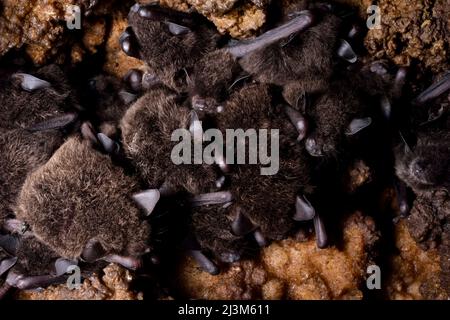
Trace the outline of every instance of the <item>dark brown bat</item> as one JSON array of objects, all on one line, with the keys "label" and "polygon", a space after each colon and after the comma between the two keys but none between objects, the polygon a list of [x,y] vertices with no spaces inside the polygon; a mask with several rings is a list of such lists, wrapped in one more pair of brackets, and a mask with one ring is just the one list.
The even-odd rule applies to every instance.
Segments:
[{"label": "dark brown bat", "polygon": [[[401,179],[397,194],[401,214],[406,217],[407,224],[412,237],[422,246],[426,248],[437,248],[441,259],[441,286],[449,296],[450,292],[450,285],[448,268],[449,264],[450,230],[450,201],[449,197],[450,183],[450,126],[449,105],[450,73],[447,72],[442,79],[431,86],[413,100],[411,112],[413,129],[416,135],[415,144],[402,141],[395,150],[397,176]],[[412,189],[416,197],[414,201],[410,213],[404,184]]]},{"label": "dark brown bat", "polygon": [[103,75],[99,75],[90,80],[89,86],[90,88],[90,96],[89,94],[90,107],[92,110],[96,121],[101,132],[102,132],[111,138],[119,138],[120,134],[118,128],[120,121],[128,108],[137,98],[137,94],[127,91],[121,81],[112,76]]},{"label": "dark brown bat", "polygon": [[157,86],[148,92],[130,107],[122,120],[121,125],[124,150],[148,185],[154,188],[168,188],[174,192],[183,191],[195,194],[207,192],[215,185],[216,177],[214,170],[211,166],[190,164],[175,165],[171,159],[171,152],[178,141],[171,141],[171,137],[174,130],[191,128],[196,116],[189,109],[180,105],[178,97],[174,92],[163,86]]},{"label": "dark brown bat", "polygon": [[120,38],[121,47],[125,53],[145,61],[153,73],[165,84],[178,91],[185,91],[190,69],[203,55],[215,49],[220,38],[216,30],[207,23],[198,15],[179,12],[154,5],[143,6],[136,4],[131,8],[128,19],[129,25]]},{"label": "dark brown bat", "polygon": [[[40,69],[32,75],[26,73],[16,72],[6,79],[2,79],[2,86],[0,89],[0,127],[6,129],[16,129],[18,128],[38,130],[48,128],[61,128],[75,121],[76,116],[73,112],[79,109],[75,98],[63,73],[60,68],[55,65],[50,65]],[[40,124],[42,127],[33,128],[32,126],[45,121],[52,120],[51,123]]]},{"label": "dark brown bat", "polygon": [[97,139],[86,123],[82,128],[82,134],[90,140],[73,137],[61,146],[48,162],[28,176],[18,197],[15,213],[17,218],[27,224],[34,235],[61,256],[71,260],[81,259],[88,262],[93,262],[100,259],[121,264],[129,268],[135,269],[141,267],[141,256],[150,250],[149,240],[150,226],[134,202],[144,209],[146,214],[150,214],[159,199],[159,193],[156,189],[139,192],[139,185],[136,179],[125,174],[122,168],[114,165],[110,157],[92,148],[92,143],[97,143],[108,149],[107,139]]}]

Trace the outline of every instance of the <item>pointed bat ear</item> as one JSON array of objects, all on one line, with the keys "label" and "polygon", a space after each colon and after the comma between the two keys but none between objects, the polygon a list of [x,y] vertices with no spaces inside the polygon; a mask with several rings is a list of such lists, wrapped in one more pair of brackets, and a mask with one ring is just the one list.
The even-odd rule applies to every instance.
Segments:
[{"label": "pointed bat ear", "polygon": [[191,119],[190,120],[189,130],[192,136],[194,141],[201,142],[203,142],[203,138],[204,134],[201,121],[199,119],[197,112],[193,110],[190,115]]},{"label": "pointed bat ear", "polygon": [[364,118],[356,118],[352,120],[347,129],[345,133],[347,136],[351,136],[357,133],[371,125],[372,121],[372,119],[371,117],[368,117]]},{"label": "pointed bat ear", "polygon": [[15,73],[12,78],[18,79],[21,81],[20,83],[23,90],[30,92],[31,92],[42,89],[51,87],[50,83],[44,80],[38,78],[29,74],[23,73]]},{"label": "pointed bat ear", "polygon": [[245,56],[289,37],[293,34],[302,32],[312,25],[314,22],[314,16],[310,11],[306,10],[299,13],[298,16],[292,19],[288,22],[261,35],[255,39],[238,41],[231,43],[224,49],[236,58],[241,58]]},{"label": "pointed bat ear", "polygon": [[296,211],[293,217],[294,221],[309,221],[313,219],[316,213],[314,208],[305,196],[297,196],[296,201]]},{"label": "pointed bat ear", "polygon": [[135,94],[128,92],[124,90],[122,90],[119,92],[119,96],[124,104],[129,104],[136,100],[138,96]]},{"label": "pointed bat ear", "polygon": [[80,258],[89,263],[95,262],[99,259],[103,258],[106,254],[105,250],[98,240],[92,239],[91,239],[86,243],[85,247],[82,252]]},{"label": "pointed bat ear", "polygon": [[337,50],[337,55],[341,58],[345,60],[350,63],[356,63],[357,59],[358,59],[356,54],[351,46],[346,40],[342,39],[340,39],[339,46]]},{"label": "pointed bat ear", "polygon": [[150,189],[152,190],[147,190],[136,194],[132,197],[135,202],[145,211],[145,215],[148,216],[152,213],[156,205],[160,199],[160,191],[157,189]]},{"label": "pointed bat ear", "polygon": [[63,115],[51,118],[33,125],[31,127],[27,128],[28,131],[33,132],[37,132],[50,130],[61,129],[65,128],[70,125],[74,123],[78,120],[78,115],[75,113],[68,113]]},{"label": "pointed bat ear", "polygon": [[0,276],[1,276],[11,269],[17,262],[18,258],[16,257],[12,257],[14,258],[8,258],[1,261],[0,262]]},{"label": "pointed bat ear", "polygon": [[256,226],[241,212],[240,208],[235,209],[237,212],[235,217],[231,225],[232,230],[235,235],[239,236],[243,236],[247,234],[248,234],[256,229]]},{"label": "pointed bat ear", "polygon": [[119,152],[120,148],[119,144],[104,134],[102,133],[98,133],[97,136],[97,138],[104,150],[109,154],[116,154]]},{"label": "pointed bat ear", "polygon": [[177,36],[186,34],[192,31],[191,30],[191,29],[187,27],[171,22],[166,22],[166,26],[167,25],[169,30],[172,35],[176,35]]},{"label": "pointed bat ear", "polygon": [[69,267],[78,265],[78,262],[62,258],[58,258],[55,262],[55,268],[56,276],[61,276],[68,272]]}]

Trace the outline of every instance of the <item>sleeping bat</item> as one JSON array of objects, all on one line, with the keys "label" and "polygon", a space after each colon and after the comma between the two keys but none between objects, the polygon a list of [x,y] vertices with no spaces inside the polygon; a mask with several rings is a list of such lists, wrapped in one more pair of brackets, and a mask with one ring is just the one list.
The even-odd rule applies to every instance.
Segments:
[{"label": "sleeping bat", "polygon": [[[401,181],[397,188],[397,196],[401,215],[406,216],[408,228],[412,236],[423,248],[438,248],[441,264],[441,285],[450,296],[449,266],[450,252],[450,200],[449,196],[450,184],[450,123],[449,106],[450,96],[448,92],[450,88],[450,73],[446,72],[442,79],[433,84],[412,101],[411,110],[412,124],[416,142],[414,144],[405,140],[399,143],[395,150],[396,170],[397,175]],[[409,207],[405,185],[413,191],[416,197],[409,212]]]},{"label": "sleeping bat", "polygon": [[56,65],[49,65],[38,70],[34,75],[22,73],[9,74],[1,79],[2,85],[0,89],[0,151],[2,155],[0,162],[1,166],[0,175],[0,193],[2,200],[0,206],[0,226],[5,218],[12,213],[11,208],[23,182],[28,174],[46,162],[57,148],[63,143],[64,130],[48,130],[52,129],[66,129],[77,121],[77,102],[69,87],[67,80],[61,70]]},{"label": "sleeping bat", "polygon": [[149,244],[150,224],[142,218],[151,213],[159,199],[159,192],[155,190],[140,191],[138,182],[134,177],[126,175],[123,169],[114,164],[110,155],[104,153],[112,150],[108,138],[100,133],[96,135],[89,124],[84,123],[81,128],[82,137],[76,136],[69,138],[55,153],[47,163],[28,176],[18,197],[14,212],[18,220],[27,224],[34,236],[62,257],[71,260],[82,260],[90,263],[99,260],[118,263],[128,268],[137,269],[142,265],[141,257],[151,249]]},{"label": "sleeping bat", "polygon": [[[323,222],[308,199],[314,189],[312,180],[313,162],[306,152],[304,146],[297,143],[298,132],[288,115],[297,112],[288,106],[274,106],[270,86],[261,84],[249,84],[233,93],[224,106],[224,112],[216,115],[217,127],[224,133],[229,129],[280,129],[279,170],[275,175],[260,175],[261,164],[229,164],[224,162],[223,156],[217,156],[217,163],[226,176],[227,191],[197,195],[193,197],[191,225],[195,239],[189,241],[191,253],[203,269],[212,274],[219,273],[219,268],[214,261],[221,263],[231,263],[248,256],[255,244],[263,247],[271,240],[279,240],[285,237],[294,229],[295,221],[314,221],[318,246],[322,248],[327,245],[327,237]],[[220,196],[227,199],[219,202]],[[249,150],[248,141],[245,147]],[[291,110],[286,113],[286,107]]]},{"label": "sleeping bat", "polygon": [[153,5],[142,6],[136,3],[131,9],[128,17],[129,25],[120,38],[121,47],[126,54],[143,60],[158,79],[171,88],[179,92],[185,91],[189,75],[190,68],[205,54],[213,50],[217,47],[220,37],[216,30],[200,15],[183,13]]},{"label": "sleeping bat", "polygon": [[196,116],[186,107],[181,104],[176,93],[161,85],[157,85],[134,103],[127,111],[121,122],[122,136],[124,151],[136,168],[146,183],[153,188],[167,188],[171,193],[186,192],[193,194],[199,194],[209,190],[215,185],[216,175],[213,166],[191,164],[175,165],[171,159],[171,153],[177,142],[170,139],[175,129],[191,128]]}]

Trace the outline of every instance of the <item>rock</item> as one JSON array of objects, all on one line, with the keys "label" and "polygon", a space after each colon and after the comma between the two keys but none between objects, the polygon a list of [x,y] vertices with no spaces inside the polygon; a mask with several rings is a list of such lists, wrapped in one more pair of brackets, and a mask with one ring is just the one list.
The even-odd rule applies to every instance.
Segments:
[{"label": "rock", "polygon": [[131,272],[115,264],[109,264],[103,271],[103,275],[94,275],[85,280],[80,288],[71,290],[64,284],[50,287],[45,290],[39,291],[22,291],[17,294],[17,299],[22,300],[142,300],[144,294],[130,290],[130,284],[134,278]]},{"label": "rock", "polygon": [[373,220],[359,213],[355,213],[345,219],[343,223],[343,240],[339,248],[333,247],[325,249],[318,249],[314,238],[310,238],[304,242],[298,242],[291,238],[274,243],[263,249],[261,254],[258,258],[234,263],[227,269],[217,276],[212,276],[200,270],[192,259],[186,258],[180,265],[174,275],[176,280],[177,288],[185,298],[202,299],[350,299],[362,299],[367,266],[372,263],[375,245],[378,240],[378,234],[375,229]]}]

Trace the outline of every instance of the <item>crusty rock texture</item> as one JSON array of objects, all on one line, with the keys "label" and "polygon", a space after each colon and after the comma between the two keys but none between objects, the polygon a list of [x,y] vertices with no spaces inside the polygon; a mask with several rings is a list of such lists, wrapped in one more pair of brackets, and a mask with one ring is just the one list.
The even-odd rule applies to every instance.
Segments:
[{"label": "crusty rock texture", "polygon": [[389,278],[387,282],[386,294],[388,299],[402,300],[409,299],[447,299],[448,297],[441,286],[440,275],[441,271],[440,262],[440,253],[435,249],[423,250],[410,235],[407,225],[405,221],[400,221],[396,226],[395,235],[396,248],[398,249],[398,254],[394,255],[391,260],[391,270]]},{"label": "crusty rock texture", "polygon": [[17,298],[21,300],[108,300],[142,300],[143,296],[141,292],[136,292],[130,289],[130,285],[134,278],[131,272],[115,264],[109,264],[103,271],[102,275],[96,274],[85,280],[80,288],[71,290],[64,284],[56,286],[52,286],[42,291],[23,291],[18,293]]},{"label": "crusty rock texture", "polygon": [[420,0],[409,1],[405,0],[397,1],[385,0],[375,1],[381,11],[381,28],[370,30],[365,41],[366,48],[376,59],[389,58],[398,65],[410,65],[417,61],[427,71],[438,72],[449,68],[449,64],[450,6],[449,0],[424,1]]},{"label": "crusty rock texture", "polygon": [[176,282],[182,296],[195,299],[360,299],[364,297],[362,289],[365,282],[367,266],[370,265],[374,247],[379,237],[372,219],[364,217],[358,212],[345,219],[343,226],[343,238],[341,246],[324,249],[318,249],[314,239],[310,238],[305,242],[298,242],[291,238],[273,243],[262,251],[258,259],[241,261],[232,265],[217,276],[212,276],[200,270],[191,259],[185,259],[180,265],[176,272]]}]

